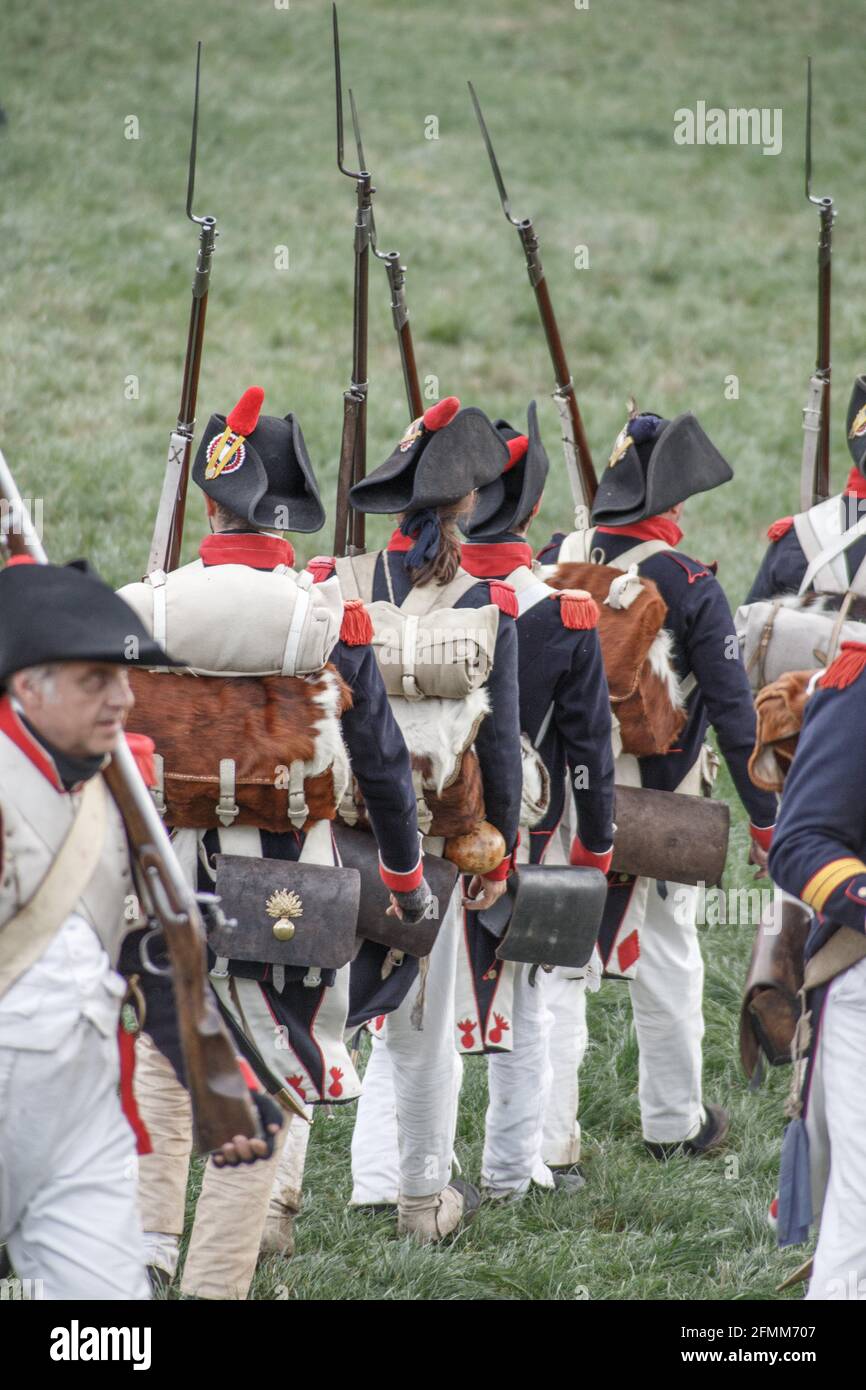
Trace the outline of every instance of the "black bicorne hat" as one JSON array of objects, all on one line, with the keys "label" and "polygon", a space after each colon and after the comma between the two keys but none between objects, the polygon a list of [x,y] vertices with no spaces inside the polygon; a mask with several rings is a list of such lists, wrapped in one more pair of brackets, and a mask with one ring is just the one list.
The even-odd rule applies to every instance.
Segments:
[{"label": "black bicorne hat", "polygon": [[630,418],[617,437],[607,465],[601,477],[592,509],[593,524],[617,526],[658,515],[692,496],[712,489],[733,478],[732,470],[692,413],[687,412],[670,421],[649,413],[637,414]]},{"label": "black bicorne hat", "polygon": [[449,397],[437,403],[411,424],[391,456],[367,477],[353,486],[349,495],[352,506],[362,513],[393,514],[445,506],[490,483],[501,474],[509,459],[508,447],[484,412],[476,407],[461,408],[457,397]]},{"label": "black bicorne hat", "polygon": [[846,429],[849,450],[854,462],[861,474],[866,474],[866,376],[857,376],[853,387],[848,410]]},{"label": "black bicorne hat", "polygon": [[533,400],[527,409],[527,435],[520,435],[505,419],[498,419],[494,426],[509,448],[509,458],[501,475],[481,490],[471,515],[459,524],[468,537],[476,540],[510,531],[529,516],[541,497],[549,469],[549,461],[542,442],[538,425],[536,404]]},{"label": "black bicorne hat", "polygon": [[324,525],[325,514],[299,422],[292,413],[283,418],[259,415],[265,394],[261,387],[249,387],[228,416],[212,415],[199,445],[193,469],[193,480],[216,502],[248,520],[253,526],[293,532],[316,532]]},{"label": "black bicorne hat", "polygon": [[174,666],[184,664],[169,657],[147,632],[135,612],[81,560],[65,566],[43,565],[12,560],[0,573],[0,684],[13,673],[30,667],[71,661],[102,662],[125,666]]}]

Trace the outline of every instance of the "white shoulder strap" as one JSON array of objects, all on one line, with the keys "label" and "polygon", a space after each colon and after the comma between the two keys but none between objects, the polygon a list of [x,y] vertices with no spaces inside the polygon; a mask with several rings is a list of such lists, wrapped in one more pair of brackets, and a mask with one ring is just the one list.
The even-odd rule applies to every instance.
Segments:
[{"label": "white shoulder strap", "polygon": [[527,612],[539,602],[555,592],[555,591],[526,566],[520,566],[508,575],[506,582],[514,588],[517,598],[519,617]]},{"label": "white shoulder strap", "polygon": [[656,554],[674,549],[671,545],[661,539],[650,539],[632,547],[618,556],[613,560],[608,560],[604,562],[614,568],[626,570],[633,564],[639,567],[642,563]]},{"label": "white shoulder strap", "polygon": [[[839,525],[840,497],[833,497],[795,518],[795,528],[797,536],[809,562],[799,589],[800,596],[814,584],[817,592],[832,593],[846,592],[849,586],[843,553],[862,536],[866,534],[866,515],[859,519],[854,525],[840,534],[834,527]],[[815,582],[820,574],[820,584]],[[859,569],[856,580],[861,578]]]},{"label": "white shoulder strap", "polygon": [[380,552],[374,551],[355,556],[337,558],[335,562],[335,570],[340,582],[341,592],[345,598],[361,598],[366,604],[372,601],[376,565]]},{"label": "white shoulder strap", "polygon": [[588,530],[575,530],[567,535],[561,545],[558,558],[558,563],[589,563],[595,530],[593,528]]}]

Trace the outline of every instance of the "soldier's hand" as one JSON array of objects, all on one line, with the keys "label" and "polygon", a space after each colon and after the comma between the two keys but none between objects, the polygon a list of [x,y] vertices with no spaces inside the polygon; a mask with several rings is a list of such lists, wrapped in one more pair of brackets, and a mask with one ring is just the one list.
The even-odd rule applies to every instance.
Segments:
[{"label": "soldier's hand", "polygon": [[258,1113],[260,1127],[265,1138],[249,1138],[239,1134],[230,1142],[225,1144],[211,1155],[214,1165],[220,1168],[226,1166],[236,1167],[240,1164],[251,1164],[260,1159],[270,1158],[273,1152],[275,1137],[282,1127],[282,1113],[278,1105],[268,1096],[260,1092],[252,1092],[251,1097]]},{"label": "soldier's hand", "polygon": [[426,879],[422,879],[417,888],[407,892],[391,892],[390,897],[390,905],[386,911],[386,915],[397,917],[408,925],[416,925],[424,918],[432,901],[432,895]]},{"label": "soldier's hand", "polygon": [[471,880],[467,890],[467,894],[462,901],[465,908],[475,911],[489,908],[507,891],[507,879],[493,881],[476,874]]}]

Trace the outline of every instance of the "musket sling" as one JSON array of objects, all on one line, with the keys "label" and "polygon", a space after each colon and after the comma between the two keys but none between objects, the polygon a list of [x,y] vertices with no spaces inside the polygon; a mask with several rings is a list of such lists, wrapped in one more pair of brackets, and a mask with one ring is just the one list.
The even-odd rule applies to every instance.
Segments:
[{"label": "musket sling", "polygon": [[73,911],[92,877],[101,856],[107,829],[107,799],[103,778],[98,774],[85,784],[74,820],[46,875],[31,898],[0,931],[0,998],[43,953]]}]

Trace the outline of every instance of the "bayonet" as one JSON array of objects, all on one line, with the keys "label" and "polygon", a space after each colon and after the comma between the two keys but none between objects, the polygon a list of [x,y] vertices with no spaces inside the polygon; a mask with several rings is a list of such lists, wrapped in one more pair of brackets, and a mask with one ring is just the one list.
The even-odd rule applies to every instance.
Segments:
[{"label": "bayonet", "polygon": [[556,389],[553,396],[560,414],[566,466],[575,506],[576,526],[588,525],[588,511],[597,490],[597,480],[580,410],[553,308],[541,259],[539,241],[530,217],[518,218],[514,215],[486,122],[471,80],[468,86],[496,184],[503,213],[509,222],[517,230],[525,256],[527,271],[535,296],[554,370]]},{"label": "bayonet", "polygon": [[176,426],[170,437],[167,462],[146,573],[162,570],[168,572],[177,566],[180,555],[202,353],[212,259],[217,235],[216,219],[211,215],[199,216],[193,213],[197,152],[201,56],[202,44],[197,45],[195,89],[187,184],[186,217],[199,228],[199,240],[190,314],[180,402]]},{"label": "bayonet", "polygon": [[[423,412],[423,405],[405,291],[406,266],[402,264],[399,252],[395,250],[384,252],[378,249],[375,218],[371,207],[370,218],[370,243],[374,256],[384,264],[390,289],[392,319],[397,336],[408,406],[411,420],[417,419]],[[353,92],[350,86],[349,95],[358,159],[362,168],[368,168],[363,149],[359,117]]]},{"label": "bayonet", "polygon": [[340,172],[355,182],[357,203],[354,244],[353,340],[352,377],[348,390],[344,392],[344,413],[337,487],[334,551],[335,555],[362,553],[365,545],[365,516],[349,507],[349,491],[351,486],[365,477],[366,466],[367,348],[368,328],[368,284],[371,237],[373,188],[370,173],[364,169],[352,170],[345,165],[342,80],[337,8],[335,2],[332,7],[336,99],[337,163]]},{"label": "bayonet", "polygon": [[808,57],[807,71],[805,150],[805,195],[809,203],[817,208],[819,213],[818,264],[818,315],[816,365],[810,381],[806,405],[804,409],[804,443],[801,470],[800,501],[803,510],[828,497],[830,489],[830,428],[832,231],[836,214],[832,196],[814,196],[812,190],[812,63]]}]

